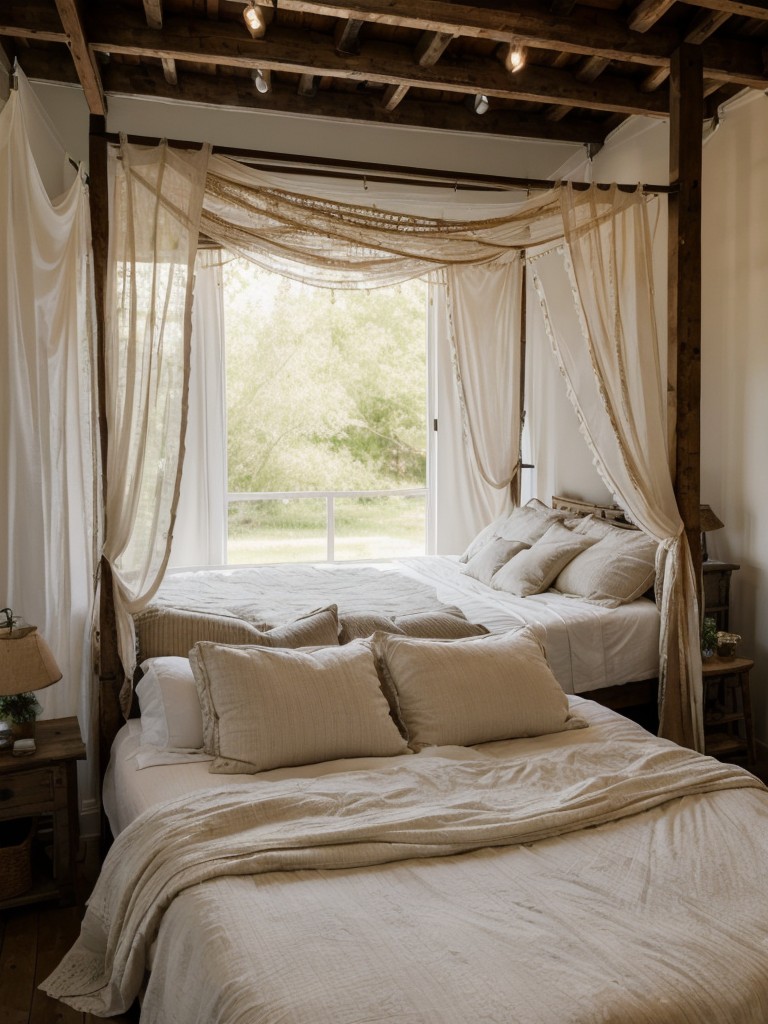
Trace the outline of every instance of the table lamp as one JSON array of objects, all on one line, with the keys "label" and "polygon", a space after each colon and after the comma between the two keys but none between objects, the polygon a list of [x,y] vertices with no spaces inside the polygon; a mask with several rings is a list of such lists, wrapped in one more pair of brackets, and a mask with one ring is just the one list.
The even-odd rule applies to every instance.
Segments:
[{"label": "table lamp", "polygon": [[700,507],[700,520],[702,555],[702,561],[708,561],[708,556],[706,537],[708,532],[723,528],[724,524],[720,520],[709,505],[702,504]]},{"label": "table lamp", "polygon": [[[50,649],[38,632],[36,626],[22,625],[16,621],[10,608],[0,609],[0,616],[5,615],[5,622],[0,621],[0,699],[29,694],[53,684],[62,678],[62,674]],[[22,720],[16,719],[17,724],[30,721],[28,708],[27,714]],[[12,710],[6,708],[6,714],[14,720]],[[35,716],[32,710],[32,725]]]}]

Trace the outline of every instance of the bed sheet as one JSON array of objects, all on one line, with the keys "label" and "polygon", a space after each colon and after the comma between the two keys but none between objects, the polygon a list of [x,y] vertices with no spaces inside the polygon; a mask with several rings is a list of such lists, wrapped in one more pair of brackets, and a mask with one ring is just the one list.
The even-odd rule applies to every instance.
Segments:
[{"label": "bed sheet", "polygon": [[448,556],[428,556],[372,565],[292,565],[168,574],[152,604],[237,615],[259,625],[284,621],[318,607],[335,602],[341,614],[363,612],[394,614],[428,611],[439,605],[457,606],[470,621],[484,625],[490,632],[501,632],[528,624],[533,625],[545,646],[552,670],[566,693],[573,694],[658,676],[659,613],[653,601],[643,598],[618,608],[606,608],[550,591],[522,599],[493,589],[462,573],[458,559]]},{"label": "bed sheet", "polygon": [[[731,789],[671,797],[640,813],[536,841],[445,856],[315,870],[304,869],[215,878],[183,889],[163,914],[143,1004],[141,1024],[361,1024],[465,1024],[469,1020],[500,1024],[762,1024],[768,1019],[768,919],[763,880],[768,874],[768,796],[759,789]],[[506,763],[516,753],[522,784],[530,762],[539,776],[565,752],[574,767],[583,753],[594,760],[601,750],[635,745],[663,758],[674,745],[651,738],[638,726],[593,703],[571,698],[591,727],[571,733],[484,745],[471,751],[476,761]],[[166,799],[197,789],[206,774],[202,765],[133,771],[148,789],[136,800],[164,808]],[[593,798],[588,778],[573,774],[573,792],[558,787],[563,802]],[[441,756],[452,760],[456,751],[436,749],[425,758],[440,790]],[[352,774],[335,776],[335,792],[361,791]],[[732,771],[709,758],[692,755],[703,770]],[[277,773],[249,781],[249,787],[271,787]],[[130,754],[130,728],[114,750]],[[148,785],[168,772],[183,782]],[[130,771],[129,758],[115,759],[124,778]],[[631,784],[616,762],[616,786]],[[242,778],[232,777],[227,785],[242,791]],[[395,760],[417,766],[421,755]],[[602,765],[610,780],[614,765]]]}]

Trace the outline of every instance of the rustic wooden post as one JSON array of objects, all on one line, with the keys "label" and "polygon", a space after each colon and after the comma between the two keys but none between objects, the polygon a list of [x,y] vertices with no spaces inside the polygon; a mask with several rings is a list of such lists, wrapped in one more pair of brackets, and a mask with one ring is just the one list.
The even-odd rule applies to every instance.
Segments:
[{"label": "rustic wooden post", "polygon": [[522,445],[524,425],[526,389],[526,358],[527,336],[527,274],[526,251],[522,249],[520,253],[521,275],[521,305],[519,350],[520,354],[519,407],[519,453],[517,474],[512,484],[512,494],[513,502],[516,507],[520,505],[521,499],[522,471],[523,464],[522,455]]},{"label": "rustic wooden post", "polygon": [[700,475],[701,295],[701,207],[703,84],[702,56],[699,46],[684,44],[671,56],[670,81],[670,184],[673,188],[669,196],[669,273],[668,286],[670,383],[675,397],[676,426],[675,437],[675,493],[688,540],[698,583],[699,603],[701,607]]},{"label": "rustic wooden post", "polygon": [[[97,357],[97,380],[102,502],[106,504],[106,494],[108,442],[106,404],[105,320],[105,298],[109,226],[108,214],[107,144],[105,118],[93,114],[90,118],[89,143],[89,198],[90,202]],[[111,740],[122,723],[119,706],[119,691],[122,685],[123,673],[118,654],[111,568],[103,555],[100,562],[99,650],[99,775],[103,777],[109,757]]]}]

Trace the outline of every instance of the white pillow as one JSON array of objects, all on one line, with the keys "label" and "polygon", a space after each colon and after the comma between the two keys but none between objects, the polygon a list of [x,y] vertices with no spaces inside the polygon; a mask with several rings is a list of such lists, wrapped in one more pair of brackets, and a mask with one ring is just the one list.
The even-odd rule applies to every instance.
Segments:
[{"label": "white pillow", "polygon": [[141,716],[141,744],[162,751],[176,752],[203,751],[203,719],[193,673],[188,658],[170,656],[150,659],[142,663],[141,668],[144,673],[136,688]]},{"label": "white pillow", "polygon": [[381,669],[396,692],[400,715],[406,730],[410,747],[416,751],[432,745],[469,745],[497,740],[553,733],[586,725],[583,719],[570,716],[567,698],[548,666],[542,647],[530,626],[517,631],[459,640],[424,640],[388,634],[375,634],[374,644]]},{"label": "white pillow", "polygon": [[509,514],[505,513],[481,530],[470,543],[465,551],[459,558],[459,562],[466,563],[488,543],[497,537],[499,529],[506,521]]},{"label": "white pillow", "polygon": [[491,581],[491,586],[495,589],[523,597],[539,593],[547,589],[566,565],[577,555],[596,543],[595,539],[586,535],[577,534],[558,522],[553,522],[541,538],[529,548],[518,553],[496,572]]},{"label": "white pillow", "polygon": [[[608,527],[603,536],[587,550],[581,553],[565,566],[554,581],[553,587],[560,592],[609,607],[617,607],[641,597],[654,583],[657,542],[640,531]],[[591,528],[595,534],[601,529],[593,524]]]},{"label": "white pillow", "polygon": [[540,539],[554,523],[562,523],[567,514],[552,509],[545,505],[537,499],[531,499],[526,505],[514,510],[497,531],[498,536],[509,541],[518,541],[530,546]]},{"label": "white pillow", "polygon": [[520,541],[511,541],[500,538],[496,538],[485,545],[459,570],[483,583],[490,584],[493,576],[508,560],[528,546]]},{"label": "white pillow", "polygon": [[202,708],[205,750],[215,758],[208,770],[215,773],[254,773],[276,768],[354,757],[393,756],[409,751],[393,720],[377,674],[371,644],[361,639],[342,646],[292,650],[257,646],[230,647],[207,642],[197,643],[189,655]]}]

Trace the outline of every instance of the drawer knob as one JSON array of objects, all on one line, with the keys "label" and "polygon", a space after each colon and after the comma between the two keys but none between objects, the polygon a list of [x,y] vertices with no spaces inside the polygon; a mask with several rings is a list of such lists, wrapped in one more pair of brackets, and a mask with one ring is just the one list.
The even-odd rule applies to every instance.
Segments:
[{"label": "drawer knob", "polygon": [[0,801],[5,801],[13,798],[14,794],[13,790],[9,788],[0,788]]}]

